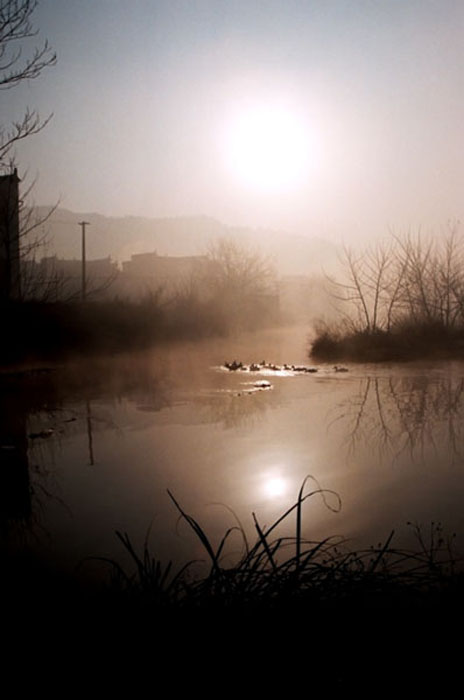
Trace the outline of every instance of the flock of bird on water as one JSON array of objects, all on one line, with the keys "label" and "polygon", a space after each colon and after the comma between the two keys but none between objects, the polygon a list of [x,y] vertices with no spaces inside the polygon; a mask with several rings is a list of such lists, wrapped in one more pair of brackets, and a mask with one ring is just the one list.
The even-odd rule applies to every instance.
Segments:
[{"label": "flock of bird on water", "polygon": [[[225,361],[222,368],[232,372],[248,372],[255,373],[263,371],[270,372],[305,373],[318,373],[318,368],[301,365],[286,364],[278,365],[272,363],[268,363],[264,360],[259,363],[255,363],[245,364],[240,361],[234,360],[231,362]],[[239,392],[235,395],[239,396],[251,394],[257,391],[272,389],[272,384],[268,381],[263,379],[253,382],[253,387]],[[339,372],[348,372],[347,368],[335,365],[332,371]]]},{"label": "flock of bird on water", "polygon": [[[288,364],[280,365],[265,362],[264,360],[258,363],[245,364],[239,361],[235,360],[231,362],[224,362],[223,367],[230,371],[253,372],[258,372],[262,370],[266,370],[276,372],[280,372],[284,371],[302,373],[314,373],[318,372],[318,368],[299,365]],[[349,370],[344,367],[335,365],[332,369],[336,372],[346,372]]]}]

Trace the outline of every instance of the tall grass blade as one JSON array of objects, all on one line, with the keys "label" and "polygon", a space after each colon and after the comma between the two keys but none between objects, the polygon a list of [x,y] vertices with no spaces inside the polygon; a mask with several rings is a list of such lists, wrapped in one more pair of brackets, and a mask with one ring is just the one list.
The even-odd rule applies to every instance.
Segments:
[{"label": "tall grass blade", "polygon": [[302,517],[302,503],[304,488],[310,476],[308,474],[305,478],[299,491],[296,506],[296,566],[295,570],[296,578],[298,578],[300,565],[301,549],[301,539]]},{"label": "tall grass blade", "polygon": [[207,536],[197,521],[193,517],[188,515],[181,507],[176,500],[170,491],[168,490],[168,494],[171,499],[183,518],[184,518],[198,537],[206,550],[212,562],[213,569],[218,573],[220,572],[219,562],[211,544]]},{"label": "tall grass blade", "polygon": [[373,573],[389,549],[389,547],[394,535],[395,530],[392,530],[384,545],[379,551],[376,558],[372,563],[370,568],[370,572]]},{"label": "tall grass blade", "polygon": [[274,558],[267,541],[266,537],[261,528],[256,517],[254,511],[252,514],[256,529],[258,534],[259,540],[262,545],[270,563],[275,573],[277,571],[277,567]]}]

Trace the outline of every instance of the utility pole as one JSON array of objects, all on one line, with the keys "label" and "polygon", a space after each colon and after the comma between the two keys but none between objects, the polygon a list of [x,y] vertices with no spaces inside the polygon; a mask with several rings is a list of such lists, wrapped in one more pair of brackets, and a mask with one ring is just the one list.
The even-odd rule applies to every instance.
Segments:
[{"label": "utility pole", "polygon": [[86,260],[85,239],[85,229],[87,225],[90,225],[90,222],[82,221],[77,223],[82,227],[82,301],[84,302],[86,299]]}]

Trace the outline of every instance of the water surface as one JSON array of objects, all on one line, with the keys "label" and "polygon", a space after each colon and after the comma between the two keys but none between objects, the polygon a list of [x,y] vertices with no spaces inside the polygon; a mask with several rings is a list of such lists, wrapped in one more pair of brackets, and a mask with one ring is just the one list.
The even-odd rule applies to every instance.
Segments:
[{"label": "water surface", "polygon": [[[1,522],[3,539],[11,546],[31,547],[49,559],[69,568],[89,555],[125,559],[114,530],[127,531],[136,544],[142,544],[149,529],[151,547],[164,559],[183,560],[205,556],[167,494],[168,488],[185,510],[199,520],[215,542],[238,520],[251,538],[253,533],[252,511],[268,525],[293,502],[305,477],[310,474],[322,488],[335,491],[341,498],[342,508],[335,514],[335,495],[315,496],[306,504],[304,525],[307,536],[316,539],[331,535],[344,535],[354,548],[378,543],[395,528],[397,544],[411,540],[410,521],[429,529],[431,521],[442,521],[446,531],[464,535],[462,504],[464,493],[464,364],[458,362],[360,366],[346,365],[347,372],[336,371],[332,365],[317,365],[317,374],[278,371],[232,372],[221,366],[227,361],[311,364],[307,357],[307,329],[281,329],[231,339],[167,346],[145,353],[70,363],[52,370],[2,377],[1,434],[2,477]],[[237,533],[231,539],[228,554],[231,562],[243,545]],[[257,380],[270,382],[269,389],[254,386]],[[309,481],[306,489],[317,488],[316,482]]]}]

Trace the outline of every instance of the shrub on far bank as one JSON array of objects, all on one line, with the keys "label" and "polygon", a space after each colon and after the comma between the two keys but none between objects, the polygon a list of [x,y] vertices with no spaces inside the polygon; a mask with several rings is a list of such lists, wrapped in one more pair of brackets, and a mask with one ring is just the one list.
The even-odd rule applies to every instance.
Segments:
[{"label": "shrub on far bank", "polygon": [[377,361],[417,359],[424,357],[459,357],[464,355],[464,236],[460,233],[459,224],[450,226],[446,236],[426,239],[418,235],[394,236],[386,243],[379,243],[360,252],[345,248],[340,260],[340,280],[331,279],[332,295],[342,319],[337,326],[318,328],[310,353],[314,358],[330,360]]},{"label": "shrub on far bank", "polygon": [[341,360],[359,362],[405,361],[427,358],[443,359],[464,357],[464,328],[446,328],[438,323],[421,323],[406,320],[396,324],[389,330],[345,330],[340,326],[325,327],[316,331],[316,337],[312,343],[309,354],[313,359],[332,362]]}]

